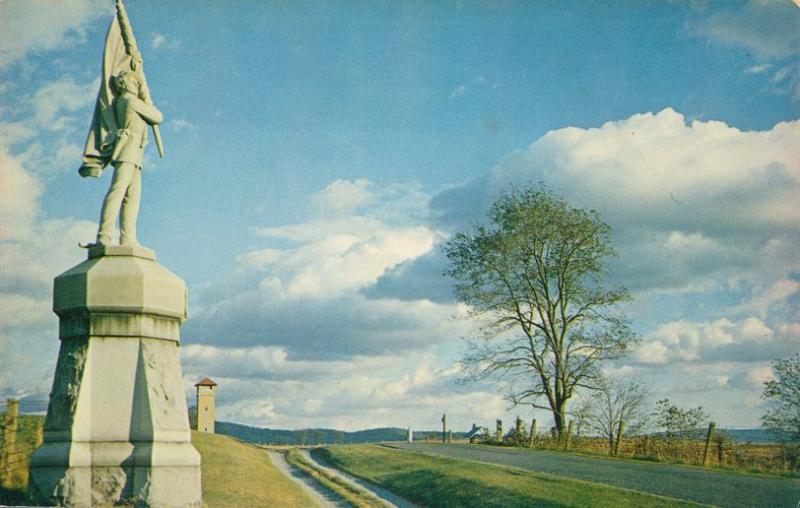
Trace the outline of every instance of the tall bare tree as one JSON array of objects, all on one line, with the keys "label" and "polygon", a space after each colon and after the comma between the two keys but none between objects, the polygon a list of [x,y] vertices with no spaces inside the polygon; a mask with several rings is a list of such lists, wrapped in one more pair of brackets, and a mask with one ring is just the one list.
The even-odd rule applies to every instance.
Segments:
[{"label": "tall bare tree", "polygon": [[543,186],[510,187],[489,210],[489,225],[477,225],[471,233],[458,233],[445,244],[444,251],[450,262],[447,274],[454,278],[456,298],[470,306],[473,317],[483,319],[482,335],[471,341],[462,361],[470,380],[494,378],[506,384],[508,398],[514,405],[523,404],[551,410],[559,433],[565,428],[567,402],[578,387],[594,388],[599,378],[598,361],[620,357],[636,341],[617,305],[629,298],[625,288],[606,286],[604,262],[616,254],[611,242],[609,226],[602,222],[596,212],[575,208]]},{"label": "tall bare tree", "polygon": [[609,445],[609,454],[617,454],[620,438],[626,434],[634,434],[643,429],[647,422],[649,414],[649,409],[646,405],[649,394],[648,386],[640,382],[628,380],[603,380],[584,402],[580,410],[585,416],[585,425],[592,430],[607,438]]}]

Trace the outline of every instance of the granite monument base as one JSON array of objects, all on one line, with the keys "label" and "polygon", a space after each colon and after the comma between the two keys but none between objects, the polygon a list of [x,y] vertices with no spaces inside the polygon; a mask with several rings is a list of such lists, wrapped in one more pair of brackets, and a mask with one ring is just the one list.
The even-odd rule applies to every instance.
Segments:
[{"label": "granite monument base", "polygon": [[183,281],[158,264],[152,251],[141,247],[100,246],[89,250],[89,259],[56,278],[54,286],[54,310],[59,317],[61,345],[45,424],[44,441],[31,460],[31,490],[38,502],[66,506],[101,506],[121,503],[157,507],[201,507],[200,456],[192,445],[179,356],[180,326],[187,316],[187,291]]}]

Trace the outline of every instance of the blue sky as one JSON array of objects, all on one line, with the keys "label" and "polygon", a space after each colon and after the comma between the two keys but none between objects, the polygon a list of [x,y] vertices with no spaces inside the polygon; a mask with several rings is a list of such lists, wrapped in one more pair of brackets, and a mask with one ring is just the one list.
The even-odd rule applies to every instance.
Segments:
[{"label": "blue sky", "polygon": [[[629,358],[608,367],[609,374],[649,381],[655,399],[667,396],[682,406],[704,405],[721,426],[754,426],[764,410],[759,396],[772,359],[800,350],[798,227],[800,72],[800,9],[790,2],[501,2],[163,2],[132,0],[126,3],[143,55],[154,100],[164,113],[165,159],[148,152],[139,238],[190,285],[192,319],[184,326],[183,365],[188,388],[196,377],[209,376],[219,381],[221,418],[272,427],[333,426],[347,429],[391,425],[435,428],[442,411],[456,427],[531,411],[509,407],[490,386],[457,386],[460,338],[474,332],[449,293],[440,246],[449,236],[483,218],[487,206],[507,184],[542,180],[577,206],[597,209],[613,228],[620,257],[611,264],[614,278],[634,292],[628,314],[643,343]],[[16,369],[0,368],[0,395],[47,396],[57,353],[56,318],[49,309],[52,278],[82,258],[75,243],[92,239],[107,180],[82,180],[76,173],[97,90],[104,35],[114,10],[111,0],[39,1],[0,1],[0,270],[0,355]]]}]

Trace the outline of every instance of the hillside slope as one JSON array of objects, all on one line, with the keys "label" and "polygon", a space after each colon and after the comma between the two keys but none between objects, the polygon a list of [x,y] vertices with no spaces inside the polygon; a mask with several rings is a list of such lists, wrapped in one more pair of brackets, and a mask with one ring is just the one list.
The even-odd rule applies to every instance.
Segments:
[{"label": "hillside slope", "polygon": [[308,507],[317,505],[298,485],[278,470],[270,460],[266,451],[225,436],[205,433],[192,432],[192,441],[202,457],[202,486],[204,507],[255,506]]}]

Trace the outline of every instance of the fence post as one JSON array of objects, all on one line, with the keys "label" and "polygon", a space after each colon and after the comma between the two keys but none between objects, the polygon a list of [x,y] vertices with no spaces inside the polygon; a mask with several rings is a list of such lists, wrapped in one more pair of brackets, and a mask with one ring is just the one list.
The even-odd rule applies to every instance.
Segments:
[{"label": "fence post", "polygon": [[0,448],[0,485],[4,488],[15,488],[15,483],[14,476],[16,463],[18,460],[17,439],[17,435],[19,415],[19,401],[14,399],[7,399],[7,411],[3,420],[3,433],[2,448]]},{"label": "fence post", "polygon": [[448,430],[447,438],[447,442],[450,443],[452,443],[452,430]]},{"label": "fence post", "polygon": [[704,467],[707,463],[707,459],[710,443],[714,436],[715,428],[715,423],[710,421],[705,442],[702,465],[703,463]]},{"label": "fence post", "polygon": [[533,446],[537,433],[537,422],[536,418],[532,418],[529,439],[529,446]]},{"label": "fence post", "polygon": [[442,423],[442,443],[446,443],[446,436],[447,428],[446,430],[447,425],[446,420],[446,414],[443,414],[441,421]]},{"label": "fence post", "polygon": [[618,427],[615,445],[614,446],[614,455],[618,455],[619,447],[622,435],[624,433],[624,429],[625,425],[623,420],[620,420]]},{"label": "fence post", "polygon": [[497,421],[496,419],[496,437],[497,441],[501,441],[503,436],[503,424],[502,420],[498,419]]},{"label": "fence post", "polygon": [[40,418],[42,419],[37,420],[36,427],[35,426],[34,450],[40,446],[43,442],[44,424],[44,418]]}]

